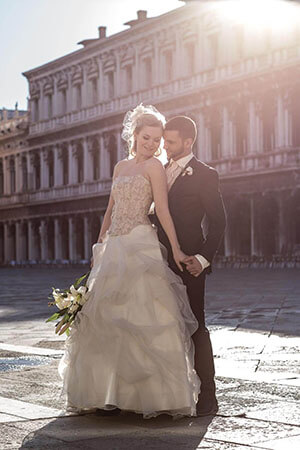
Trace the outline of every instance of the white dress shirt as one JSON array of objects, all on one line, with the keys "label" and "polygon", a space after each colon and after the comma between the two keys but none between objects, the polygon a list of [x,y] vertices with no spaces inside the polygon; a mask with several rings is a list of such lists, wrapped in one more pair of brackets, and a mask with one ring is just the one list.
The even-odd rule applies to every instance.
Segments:
[{"label": "white dress shirt", "polygon": [[[182,172],[189,162],[194,156],[192,152],[186,156],[175,161],[171,159],[166,169],[167,182],[168,186],[168,190],[170,190],[176,179]],[[199,254],[197,254],[193,256],[195,256],[202,266],[203,270],[204,269],[210,266],[210,264],[207,260],[206,258]]]}]

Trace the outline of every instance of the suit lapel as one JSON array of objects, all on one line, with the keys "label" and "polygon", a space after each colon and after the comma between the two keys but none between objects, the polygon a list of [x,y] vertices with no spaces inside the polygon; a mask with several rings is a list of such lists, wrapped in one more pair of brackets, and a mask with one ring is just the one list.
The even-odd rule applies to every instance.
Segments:
[{"label": "suit lapel", "polygon": [[178,175],[170,189],[169,193],[168,194],[169,197],[173,197],[183,182],[184,180],[184,176],[182,176],[183,172],[185,171],[187,167],[192,166],[195,160],[195,159],[194,155],[191,159],[184,167],[181,171],[182,172]]}]

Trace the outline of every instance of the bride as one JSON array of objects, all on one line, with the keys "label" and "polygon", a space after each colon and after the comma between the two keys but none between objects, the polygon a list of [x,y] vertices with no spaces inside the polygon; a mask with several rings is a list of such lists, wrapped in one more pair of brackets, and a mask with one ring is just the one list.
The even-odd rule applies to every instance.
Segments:
[{"label": "bride", "polygon": [[164,251],[148,218],[149,208],[154,200],[157,215],[169,239],[177,266],[183,271],[181,263],[186,256],[180,249],[175,230],[168,208],[166,175],[162,163],[155,157],[159,150],[166,118],[153,107],[140,105],[125,115],[122,137],[127,141],[132,158],[122,160],[115,166],[111,194],[97,243],[93,245],[92,269],[88,279],[89,299],[79,314],[66,343],[65,353],[59,365],[59,372],[63,379],[68,408],[78,410],[89,410],[94,408],[116,412],[127,410],[142,414],[147,418],[163,413],[174,415],[196,415],[196,405],[200,388],[200,381],[194,369],[194,349],[191,337],[199,326],[190,308],[186,290],[180,279],[168,266],[163,256]]}]

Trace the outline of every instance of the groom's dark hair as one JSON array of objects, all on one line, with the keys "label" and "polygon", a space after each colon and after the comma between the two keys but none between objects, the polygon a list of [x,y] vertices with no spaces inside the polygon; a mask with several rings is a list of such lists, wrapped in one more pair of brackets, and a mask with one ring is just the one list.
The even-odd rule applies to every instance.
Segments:
[{"label": "groom's dark hair", "polygon": [[196,139],[197,134],[197,130],[195,122],[190,118],[186,116],[176,116],[167,121],[167,122],[165,126],[165,130],[174,131],[178,131],[181,138],[183,140],[190,138],[192,138],[194,143]]}]

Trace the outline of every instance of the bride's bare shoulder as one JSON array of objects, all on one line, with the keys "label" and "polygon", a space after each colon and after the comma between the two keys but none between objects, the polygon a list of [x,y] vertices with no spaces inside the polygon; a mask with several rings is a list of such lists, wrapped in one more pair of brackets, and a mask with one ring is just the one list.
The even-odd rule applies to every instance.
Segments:
[{"label": "bride's bare shoulder", "polygon": [[152,157],[147,160],[147,165],[149,168],[154,169],[161,170],[159,169],[163,168],[163,165],[159,159],[155,157]]},{"label": "bride's bare shoulder", "polygon": [[120,172],[120,171],[124,169],[124,167],[126,167],[129,162],[128,159],[125,159],[118,161],[114,168],[114,177],[118,175]]}]

